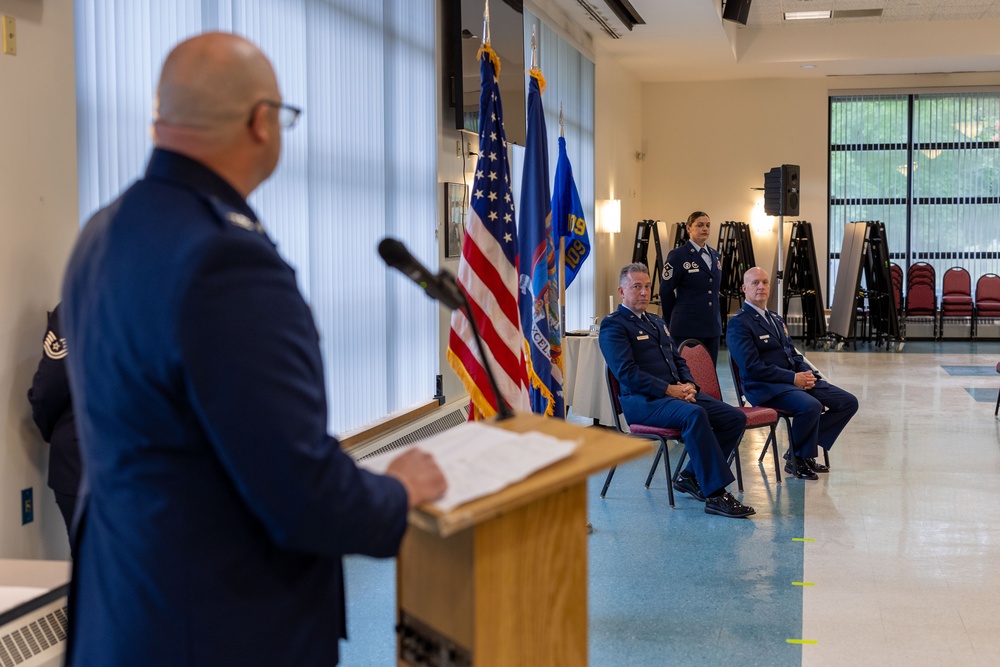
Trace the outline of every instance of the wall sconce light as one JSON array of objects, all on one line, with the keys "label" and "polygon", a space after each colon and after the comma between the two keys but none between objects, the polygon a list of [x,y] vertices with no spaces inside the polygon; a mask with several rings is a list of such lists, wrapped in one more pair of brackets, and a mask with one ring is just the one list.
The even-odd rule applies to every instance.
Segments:
[{"label": "wall sconce light", "polygon": [[609,200],[601,200],[597,201],[597,222],[596,227],[598,232],[611,233],[619,233],[621,228],[621,200],[615,199]]},{"label": "wall sconce light", "polygon": [[773,226],[773,217],[766,215],[764,208],[764,199],[758,199],[755,204],[751,214],[751,226],[754,231],[759,234],[766,234],[771,233]]}]

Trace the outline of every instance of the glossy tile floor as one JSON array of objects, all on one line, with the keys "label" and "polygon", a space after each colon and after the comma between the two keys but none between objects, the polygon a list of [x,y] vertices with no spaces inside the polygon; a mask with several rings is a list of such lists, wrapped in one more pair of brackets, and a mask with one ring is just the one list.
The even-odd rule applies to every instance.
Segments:
[{"label": "glossy tile floor", "polygon": [[[1000,426],[993,414],[1000,378],[995,371],[1000,343],[908,342],[901,353],[861,345],[857,351],[825,352],[806,350],[807,357],[837,384],[857,394],[863,406],[831,453],[832,473],[815,482],[787,480],[775,485],[770,454],[761,468],[756,461],[765,437],[761,431],[747,433],[741,448],[745,492],[742,499],[758,510],[751,520],[734,520],[705,515],[699,502],[678,494],[676,510],[669,509],[662,465],[649,490],[642,488],[653,455],[619,467],[605,500],[598,496],[605,474],[590,479],[590,517],[596,531],[590,538],[590,665],[994,665],[1000,662]],[[394,665],[394,562],[353,557],[346,560],[350,641],[342,643],[342,665]],[[727,399],[735,399],[727,372],[720,376]],[[718,367],[728,368],[724,352]]]}]

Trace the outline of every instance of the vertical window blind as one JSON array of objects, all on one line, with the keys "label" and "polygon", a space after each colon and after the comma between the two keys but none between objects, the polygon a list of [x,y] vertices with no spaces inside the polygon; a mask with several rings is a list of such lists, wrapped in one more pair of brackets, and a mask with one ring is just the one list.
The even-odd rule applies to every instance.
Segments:
[{"label": "vertical window blind", "polygon": [[960,266],[969,271],[974,285],[978,277],[987,273],[1000,273],[1000,93],[994,92],[841,96],[830,99],[830,186],[829,217],[830,285],[834,284],[846,222],[876,220],[886,223],[891,258],[905,270],[915,262],[927,262],[934,266],[941,292],[941,276],[949,267]]},{"label": "vertical window blind", "polygon": [[174,44],[191,35],[210,30],[237,32],[258,44],[274,63],[285,101],[305,109],[298,125],[285,134],[282,160],[276,173],[249,200],[285,258],[294,268],[319,327],[326,370],[331,432],[353,429],[433,396],[438,365],[438,307],[401,276],[387,271],[375,251],[381,237],[398,237],[431,265],[436,255],[437,137],[434,0],[112,0],[79,0],[75,5],[77,72],[78,149],[81,223],[142,174],[151,148],[150,129],[154,88],[162,61]]}]

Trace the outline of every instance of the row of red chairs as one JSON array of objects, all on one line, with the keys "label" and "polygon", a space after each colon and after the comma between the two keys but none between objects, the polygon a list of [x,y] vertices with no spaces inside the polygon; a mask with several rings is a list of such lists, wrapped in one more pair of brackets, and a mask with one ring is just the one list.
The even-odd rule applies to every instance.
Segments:
[{"label": "row of red chairs", "polygon": [[961,267],[952,267],[945,272],[943,278],[941,303],[937,303],[936,276],[933,266],[925,262],[919,262],[910,266],[906,276],[906,293],[904,305],[902,291],[903,271],[896,263],[890,266],[896,308],[901,318],[916,317],[931,317],[933,324],[933,333],[935,340],[941,336],[945,317],[970,317],[970,338],[975,338],[978,319],[1000,318],[1000,276],[992,273],[981,276],[977,281],[974,299],[971,287],[971,277],[967,270]]}]

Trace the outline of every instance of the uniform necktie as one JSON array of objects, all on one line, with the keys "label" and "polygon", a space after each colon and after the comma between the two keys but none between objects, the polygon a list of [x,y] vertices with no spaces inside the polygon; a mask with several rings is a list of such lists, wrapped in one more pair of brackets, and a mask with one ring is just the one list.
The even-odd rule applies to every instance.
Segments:
[{"label": "uniform necktie", "polygon": [[781,334],[775,322],[771,316],[770,312],[765,310],[765,318],[768,325],[776,334]]}]

